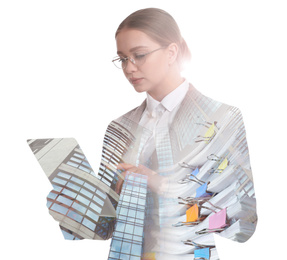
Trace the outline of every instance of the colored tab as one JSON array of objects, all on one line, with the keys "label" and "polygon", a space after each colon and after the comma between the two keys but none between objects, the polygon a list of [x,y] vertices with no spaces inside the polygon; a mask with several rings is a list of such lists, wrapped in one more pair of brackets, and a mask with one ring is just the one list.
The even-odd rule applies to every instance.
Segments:
[{"label": "colored tab", "polygon": [[199,209],[197,204],[194,205],[186,211],[186,221],[189,222],[193,222],[197,221],[199,214]]},{"label": "colored tab", "polygon": [[204,136],[204,137],[206,141],[204,142],[208,143],[213,136],[215,132],[215,124],[213,123],[208,129]]},{"label": "colored tab", "polygon": [[211,194],[213,193],[209,193],[205,190],[207,190],[207,187],[208,183],[206,183],[202,185],[196,189],[196,198],[201,197],[205,197],[213,195]]},{"label": "colored tab", "polygon": [[209,229],[217,229],[222,228],[226,226],[226,208],[222,210],[209,217]]},{"label": "colored tab", "polygon": [[220,173],[228,166],[228,161],[226,157],[221,163],[218,168],[218,169]]},{"label": "colored tab", "polygon": [[155,256],[155,252],[147,252],[145,253],[144,253],[141,259],[144,260],[156,260]]},{"label": "colored tab", "polygon": [[198,249],[197,248],[194,252],[194,259],[203,259],[201,258],[209,260],[210,258],[210,250],[207,246],[206,248]]},{"label": "colored tab", "polygon": [[194,179],[194,175],[195,176],[199,173],[199,169],[197,168],[194,170],[193,170],[189,178],[192,179]]}]

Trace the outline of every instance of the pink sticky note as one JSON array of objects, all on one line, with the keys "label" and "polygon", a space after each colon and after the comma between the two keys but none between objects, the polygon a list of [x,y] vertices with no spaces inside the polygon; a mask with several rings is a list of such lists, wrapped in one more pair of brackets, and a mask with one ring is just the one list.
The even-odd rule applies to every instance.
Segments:
[{"label": "pink sticky note", "polygon": [[218,212],[211,216],[210,215],[209,222],[209,229],[213,229],[224,228],[222,227],[226,226],[226,208]]}]

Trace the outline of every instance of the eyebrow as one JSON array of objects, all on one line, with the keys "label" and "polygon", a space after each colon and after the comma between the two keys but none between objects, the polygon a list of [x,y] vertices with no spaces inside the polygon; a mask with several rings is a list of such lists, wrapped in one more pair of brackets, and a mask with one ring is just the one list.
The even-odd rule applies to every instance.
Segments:
[{"label": "eyebrow", "polygon": [[[132,48],[128,51],[131,52],[133,52],[138,50],[139,49],[146,49],[149,47],[145,46],[137,46]],[[117,52],[118,56],[120,54],[125,54],[123,52],[119,51]]]}]

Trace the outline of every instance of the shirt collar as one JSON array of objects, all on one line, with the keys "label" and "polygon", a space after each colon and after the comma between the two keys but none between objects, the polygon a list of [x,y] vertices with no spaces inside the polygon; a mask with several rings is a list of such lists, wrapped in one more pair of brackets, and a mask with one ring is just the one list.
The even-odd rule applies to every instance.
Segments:
[{"label": "shirt collar", "polygon": [[184,82],[166,96],[165,95],[164,99],[160,102],[154,99],[147,93],[147,109],[149,113],[152,113],[157,106],[158,105],[161,103],[164,107],[166,109],[170,112],[179,104],[181,103],[181,102],[184,98],[188,90],[189,86],[189,84],[187,80],[185,78]]}]

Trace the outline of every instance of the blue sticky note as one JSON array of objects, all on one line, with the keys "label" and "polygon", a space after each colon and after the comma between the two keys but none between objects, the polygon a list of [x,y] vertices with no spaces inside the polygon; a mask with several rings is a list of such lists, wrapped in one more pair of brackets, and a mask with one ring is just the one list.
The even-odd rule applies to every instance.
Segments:
[{"label": "blue sticky note", "polygon": [[200,258],[210,259],[210,251],[208,247],[200,249],[196,249],[194,252],[194,256],[195,260],[197,258],[201,259]]}]

